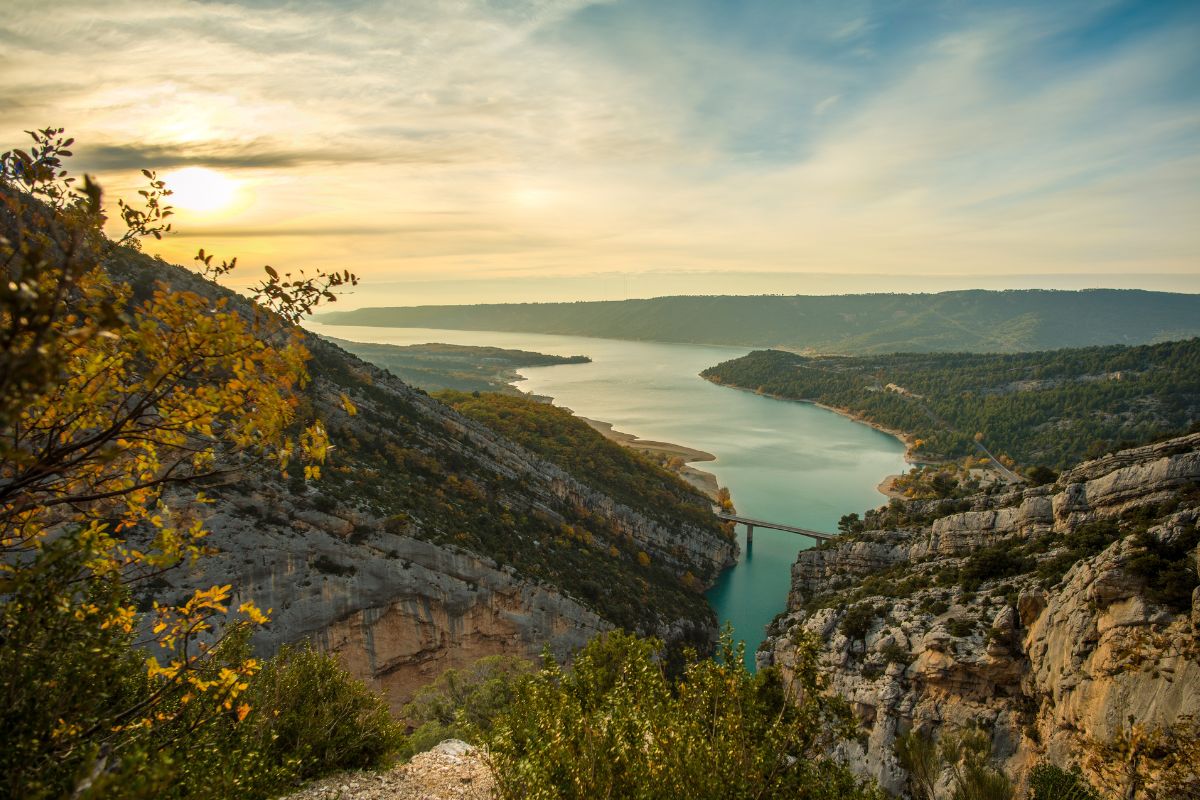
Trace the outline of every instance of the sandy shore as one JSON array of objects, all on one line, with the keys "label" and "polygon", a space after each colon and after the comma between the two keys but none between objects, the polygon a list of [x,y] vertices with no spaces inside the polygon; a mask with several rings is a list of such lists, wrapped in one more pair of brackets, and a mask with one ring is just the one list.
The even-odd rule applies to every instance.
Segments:
[{"label": "sandy shore", "polygon": [[607,438],[624,446],[652,456],[679,457],[687,463],[677,471],[680,476],[715,502],[720,487],[716,478],[713,474],[692,466],[689,462],[715,461],[716,456],[708,452],[676,444],[641,439],[634,435],[615,430],[611,423],[591,419],[576,415]]},{"label": "sandy shore", "polygon": [[895,498],[904,499],[905,495],[896,488],[896,482],[900,475],[887,475],[876,487],[877,491],[890,498]]}]

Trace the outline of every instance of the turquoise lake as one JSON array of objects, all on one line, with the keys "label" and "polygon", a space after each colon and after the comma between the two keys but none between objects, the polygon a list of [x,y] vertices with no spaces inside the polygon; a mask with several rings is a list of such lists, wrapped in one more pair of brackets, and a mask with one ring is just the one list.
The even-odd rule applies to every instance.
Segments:
[{"label": "turquoise lake", "polygon": [[[644,342],[516,333],[327,325],[308,323],[311,331],[348,340],[402,345],[431,342],[516,348],[557,355],[588,355],[593,363],[522,369],[521,390],[553,397],[555,402],[583,416],[612,423],[616,429],[646,439],[676,443],[709,452],[718,458],[695,465],[714,474],[730,491],[738,514],[833,533],[840,516],[886,503],[876,487],[885,476],[907,470],[901,443],[891,436],[810,404],[781,401],[711,384],[697,375],[704,368],[745,354],[749,348]],[[721,622],[731,621],[737,637],[746,643],[748,665],[763,636],[763,629],[786,605],[792,564],[799,551],[813,542],[795,534],[757,528],[752,548],[745,548],[744,528],[738,526],[743,548],[739,565],[725,572],[707,595]]]}]

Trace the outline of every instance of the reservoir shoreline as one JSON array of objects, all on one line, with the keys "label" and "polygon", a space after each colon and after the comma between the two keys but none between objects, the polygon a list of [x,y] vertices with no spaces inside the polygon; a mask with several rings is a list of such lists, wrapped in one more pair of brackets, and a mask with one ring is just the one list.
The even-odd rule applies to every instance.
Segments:
[{"label": "reservoir shoreline", "polygon": [[721,488],[715,475],[691,465],[716,460],[716,456],[707,452],[679,444],[642,439],[635,435],[616,430],[612,423],[575,415],[609,440],[628,448],[648,455],[652,458],[659,456],[669,459],[680,458],[685,462],[683,466],[677,469],[665,467],[670,471],[678,475],[714,502],[718,502],[718,493]]},{"label": "reservoir shoreline", "polygon": [[[912,434],[874,422],[851,410],[807,399],[791,398],[768,392],[762,392],[744,387],[724,383],[704,378],[714,385],[780,401],[814,406],[834,413],[858,423],[865,425],[895,438],[905,447],[904,460],[909,464],[927,463],[915,458],[916,437]],[[888,474],[877,485],[875,490],[890,498],[902,498],[905,496],[895,488],[895,482],[903,474]]]}]

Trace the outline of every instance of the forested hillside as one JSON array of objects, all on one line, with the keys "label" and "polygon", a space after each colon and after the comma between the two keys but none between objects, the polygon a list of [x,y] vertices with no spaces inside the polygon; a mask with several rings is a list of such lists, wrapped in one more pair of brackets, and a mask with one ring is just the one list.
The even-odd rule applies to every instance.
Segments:
[{"label": "forested hillside", "polygon": [[916,456],[932,459],[958,458],[973,452],[976,434],[995,455],[1006,454],[1020,464],[1058,468],[1128,443],[1186,429],[1200,419],[1200,339],[1135,347],[1101,347],[1006,355],[956,354],[901,354],[867,357],[807,357],[777,350],[757,351],[703,371],[707,380],[791,399],[813,401],[846,410],[877,424],[909,433],[921,441]]},{"label": "forested hillside", "polygon": [[1200,296],[1147,291],[1098,289],[1078,292],[1041,290],[958,291],[935,294],[883,294],[827,296],[685,296],[623,301],[390,308],[368,308],[320,315],[319,320],[329,324],[532,332],[630,339],[806,349],[818,353],[864,354],[900,352],[1015,352],[1111,344],[1142,344],[1200,335]]},{"label": "forested hillside", "polygon": [[719,534],[725,531],[711,512],[710,503],[685,482],[635,451],[611,441],[567,410],[523,396],[452,392],[439,393],[438,398],[465,415],[482,423],[540,455],[619,501],[643,509],[646,514],[667,524],[683,520]]},{"label": "forested hillside", "polygon": [[517,368],[526,367],[586,363],[591,360],[585,356],[558,356],[513,349],[433,343],[404,346],[349,341],[328,337],[339,347],[371,363],[384,368],[408,384],[433,392],[449,389],[468,392],[477,391],[516,393],[510,382],[518,379]]}]

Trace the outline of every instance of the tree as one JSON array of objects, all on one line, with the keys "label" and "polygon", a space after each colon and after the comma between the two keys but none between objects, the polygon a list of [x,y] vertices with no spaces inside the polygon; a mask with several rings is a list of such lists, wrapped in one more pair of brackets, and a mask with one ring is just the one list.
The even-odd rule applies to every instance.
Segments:
[{"label": "tree", "polygon": [[[61,718],[35,713],[46,685],[17,680],[31,669],[71,669],[60,678],[85,679],[87,661],[71,660],[74,645],[92,640],[97,652],[107,653],[96,670],[129,666],[121,643],[131,641],[138,618],[126,588],[203,554],[204,482],[267,462],[285,473],[299,464],[306,479],[317,478],[329,444],[319,420],[302,427],[296,415],[307,355],[294,322],[355,277],[349,274],[282,277],[269,266],[251,301],[236,301],[220,291],[181,291],[159,284],[144,297],[114,276],[129,267],[138,240],[170,231],[169,189],[149,170],[140,206],[117,203],[126,230],[114,240],[106,237],[101,187],[86,176],[79,187],[62,166],[73,140],[52,128],[30,133],[34,146],[0,154],[0,532],[0,646],[11,669],[0,669],[0,686],[10,718],[26,724],[22,741],[6,749],[6,779],[13,783],[51,762],[62,762],[59,778],[78,768],[75,786],[32,786],[27,794],[84,791],[124,753],[131,754],[161,730],[181,735],[224,713],[244,718],[250,708],[237,700],[259,665],[249,657],[232,657],[224,645],[237,630],[266,622],[266,615],[249,601],[230,613],[231,586],[212,586],[175,605],[155,605],[149,657],[139,677],[130,674],[86,708],[61,684]],[[209,280],[235,269],[237,259],[217,265],[202,250],[198,257]]]}]

